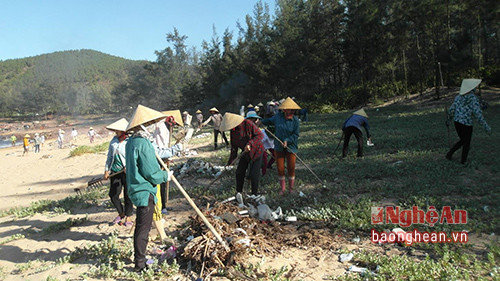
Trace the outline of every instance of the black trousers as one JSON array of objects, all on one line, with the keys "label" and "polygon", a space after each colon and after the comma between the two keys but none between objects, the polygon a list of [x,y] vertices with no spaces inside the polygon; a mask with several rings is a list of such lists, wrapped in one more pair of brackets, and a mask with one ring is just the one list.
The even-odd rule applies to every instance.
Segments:
[{"label": "black trousers", "polygon": [[355,127],[351,126],[348,127],[347,127],[343,130],[344,134],[344,138],[343,151],[342,157],[347,157],[348,147],[351,135],[354,134],[356,138],[357,142],[357,157],[362,157],[363,149],[363,138],[361,130]]},{"label": "black trousers", "polygon": [[160,185],[161,203],[161,209],[166,209],[167,207],[166,199],[167,195],[166,188],[166,183],[161,183]]},{"label": "black trousers", "polygon": [[155,208],[154,199],[153,195],[150,194],[149,197],[148,206],[137,207],[137,211],[136,222],[134,233],[134,251],[135,261],[134,261],[136,269],[144,268],[146,265],[146,253],[149,235],[153,220],[153,213]]},{"label": "black trousers", "polygon": [[[117,175],[110,177],[110,185],[109,196],[112,203],[118,212],[119,216],[132,216],[133,212],[133,204],[128,195],[128,190],[126,182],[126,175],[124,172]],[[124,207],[120,199],[120,195],[122,191],[122,186],[124,191]]]},{"label": "black trousers", "polygon": [[463,146],[462,151],[461,159],[461,163],[464,164],[467,160],[468,155],[470,147],[471,140],[473,129],[473,127],[471,126],[464,125],[460,123],[456,122],[454,122],[455,128],[460,139],[459,140],[449,151],[446,156],[450,159],[454,152]]},{"label": "black trousers", "polygon": [[250,157],[248,153],[240,158],[236,171],[236,188],[237,192],[242,192],[246,174],[248,169],[248,174],[247,178],[251,181],[251,189],[253,195],[257,195],[259,187],[259,183],[261,174],[261,168],[263,156],[256,158],[255,161],[251,161]]},{"label": "black trousers", "polygon": [[221,134],[222,136],[222,138],[227,146],[229,143],[226,137],[225,133],[218,130],[215,130],[214,128],[214,145],[216,149],[217,147],[218,139],[218,135]]}]

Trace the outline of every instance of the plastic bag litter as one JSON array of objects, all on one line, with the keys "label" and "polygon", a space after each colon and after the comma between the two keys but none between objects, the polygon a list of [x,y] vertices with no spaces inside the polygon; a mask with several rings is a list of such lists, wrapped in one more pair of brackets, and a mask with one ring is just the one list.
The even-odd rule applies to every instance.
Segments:
[{"label": "plastic bag litter", "polygon": [[271,220],[272,218],[272,212],[268,205],[264,204],[262,204],[257,206],[258,216],[260,220]]},{"label": "plastic bag litter", "polygon": [[248,212],[250,216],[254,217],[258,214],[258,210],[251,204],[248,204]]},{"label": "plastic bag litter", "polygon": [[353,265],[350,268],[349,266],[349,271],[353,272],[364,273],[368,271],[368,269],[366,268],[360,267]]},{"label": "plastic bag litter", "polygon": [[341,254],[339,257],[339,261],[343,263],[346,262],[348,262],[353,259],[354,256],[353,253],[348,253],[350,254]]},{"label": "plastic bag litter", "polygon": [[269,220],[272,221],[280,219],[284,216],[282,212],[281,207],[279,207],[273,212],[268,205],[264,204],[261,204],[257,206],[258,216],[260,220],[265,220],[265,221]]}]

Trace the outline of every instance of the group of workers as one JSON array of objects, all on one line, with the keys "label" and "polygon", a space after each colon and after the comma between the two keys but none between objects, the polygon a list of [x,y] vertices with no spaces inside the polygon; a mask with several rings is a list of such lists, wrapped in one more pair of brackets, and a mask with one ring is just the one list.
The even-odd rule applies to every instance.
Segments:
[{"label": "group of workers", "polygon": [[[147,107],[139,105],[133,115],[130,122],[123,118],[107,126],[108,130],[115,132],[115,136],[110,142],[105,166],[104,179],[110,179],[109,198],[119,214],[112,223],[128,226],[132,226],[133,205],[136,205],[136,215],[134,235],[134,255],[135,271],[143,271],[146,266],[146,251],[150,228],[154,224],[160,235],[162,242],[167,239],[163,225],[162,208],[166,208],[165,203],[162,199],[161,184],[169,182],[172,174],[161,168],[159,160],[166,161],[182,149],[182,144],[178,142],[174,145],[168,148],[169,131],[166,127],[169,122],[176,123],[171,117]],[[150,133],[146,127],[154,125],[154,133]],[[119,197],[123,189],[124,195],[123,205]]]},{"label": "group of workers", "polygon": [[[113,222],[128,226],[132,225],[133,204],[137,207],[134,237],[135,271],[141,271],[147,266],[145,257],[150,229],[154,221],[161,236],[165,236],[160,216],[166,207],[160,185],[170,181],[172,174],[161,168],[159,160],[165,161],[183,149],[179,142],[170,147],[169,135],[165,138],[166,134],[172,132],[171,127],[180,124],[175,119],[155,110],[139,105],[131,118],[130,122],[123,118],[105,127],[116,133],[109,145],[108,156],[106,161],[104,178],[111,181],[109,196],[118,213]],[[222,116],[215,106],[209,110],[211,116],[204,121],[201,110],[196,111],[196,120],[198,129],[212,121],[214,132],[214,145],[216,150],[219,133],[231,150],[227,165],[232,165],[238,160],[235,176],[237,193],[242,193],[245,180],[249,181],[252,194],[258,195],[260,178],[265,172],[264,167],[268,167],[267,159],[275,159],[278,174],[279,192],[282,196],[288,187],[289,192],[293,192],[295,181],[295,165],[297,157],[300,120],[294,113],[302,108],[291,98],[287,98],[280,103],[277,111],[260,116],[258,110],[249,106],[244,116],[228,112]],[[492,132],[484,120],[474,90],[481,81],[476,79],[465,79],[458,95],[449,110],[450,118],[453,118],[460,141],[451,148],[445,158],[450,159],[456,150],[463,146],[461,163],[465,163],[470,144],[470,137],[472,133],[472,115],[475,115],[488,132]],[[354,112],[344,123],[342,127],[344,144],[341,156],[346,157],[350,138],[354,135],[358,143],[356,156],[363,157],[363,140],[362,127],[366,131],[368,142],[371,143],[370,127],[368,123],[368,115],[361,109]],[[183,119],[190,127],[191,120],[189,112],[183,112]],[[119,196],[124,189],[124,204],[122,205]],[[154,134],[150,133],[146,127],[154,125]],[[230,131],[230,143],[226,137],[224,131]],[[269,127],[264,129],[259,128],[260,123]]]},{"label": "group of workers", "polygon": [[[123,118],[107,126],[108,130],[116,132],[109,145],[108,154],[105,166],[104,179],[110,179],[109,198],[119,214],[112,223],[128,226],[134,225],[131,219],[134,204],[136,208],[136,216],[134,236],[135,271],[142,271],[146,265],[145,253],[148,241],[149,231],[154,222],[157,229],[161,234],[164,230],[162,223],[162,212],[166,208],[161,191],[161,184],[168,182],[172,176],[160,167],[159,160],[165,161],[183,149],[180,142],[169,148],[164,137],[167,132],[171,132],[168,127],[179,124],[169,116],[149,108],[139,105],[133,115],[130,122]],[[267,149],[273,149],[276,160],[282,195],[285,191],[285,160],[287,164],[289,191],[293,190],[295,178],[295,155],[298,145],[299,121],[293,112],[300,108],[292,99],[288,99],[280,105],[280,111],[272,117],[263,119],[253,111],[247,113],[246,118],[236,114],[228,113],[223,117],[216,108],[209,109],[212,116],[197,126],[202,126],[212,122],[214,126],[215,144],[217,144],[217,135],[221,134],[224,140],[229,144],[223,132],[230,131],[231,147],[231,153],[228,164],[238,157],[238,149],[243,150],[236,172],[236,192],[242,192],[245,176],[249,177],[252,187],[252,193],[257,194],[263,159]],[[274,125],[274,144],[270,141],[265,131],[258,128],[256,123]],[[154,133],[150,133],[146,127],[154,124]],[[188,112],[183,112],[183,120],[187,121]],[[123,189],[124,193],[123,205],[120,196]]]},{"label": "group of workers", "polygon": [[[34,138],[30,140],[31,136],[27,133],[23,138],[23,152],[22,156],[28,154],[30,147],[30,143],[33,142],[34,152],[39,154],[41,145],[43,145],[45,141],[45,136],[38,133],[35,133]],[[11,141],[12,147],[16,145],[17,138],[14,134],[11,137]]]}]

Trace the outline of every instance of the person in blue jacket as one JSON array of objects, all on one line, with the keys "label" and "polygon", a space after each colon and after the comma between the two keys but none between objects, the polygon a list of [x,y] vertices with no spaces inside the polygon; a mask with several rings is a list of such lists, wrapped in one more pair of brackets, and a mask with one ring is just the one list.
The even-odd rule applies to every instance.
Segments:
[{"label": "person in blue jacket", "polygon": [[346,157],[347,155],[350,138],[353,133],[356,138],[357,142],[357,157],[363,157],[363,135],[360,127],[364,127],[367,134],[368,143],[371,143],[370,127],[368,123],[368,116],[364,110],[365,109],[361,109],[354,112],[343,124],[342,129],[344,136],[344,141],[342,157]]},{"label": "person in blue jacket", "polygon": [[265,125],[275,125],[275,135],[277,139],[274,140],[274,150],[278,174],[279,184],[281,189],[279,193],[282,195],[286,192],[285,163],[286,158],[286,168],[288,175],[288,182],[289,192],[293,192],[295,180],[295,174],[296,154],[298,150],[298,143],[300,122],[298,118],[294,115],[295,111],[302,109],[289,97],[278,107],[282,111],[269,118],[264,119],[260,122]]}]

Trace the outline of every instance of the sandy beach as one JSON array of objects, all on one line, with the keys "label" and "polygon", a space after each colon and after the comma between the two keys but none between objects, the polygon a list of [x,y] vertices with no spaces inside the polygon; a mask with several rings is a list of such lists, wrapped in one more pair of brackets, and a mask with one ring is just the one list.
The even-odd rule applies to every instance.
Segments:
[{"label": "sandy beach", "polygon": [[[76,157],[70,157],[70,151],[80,145],[91,145],[82,127],[79,132],[80,135],[76,141],[70,140],[70,130],[66,130],[66,142],[61,150],[54,139],[47,140],[39,153],[35,153],[32,144],[29,152],[23,156],[23,146],[18,146],[0,149],[0,187],[2,191],[0,200],[4,203],[0,206],[0,210],[6,210],[15,207],[25,207],[36,201],[44,199],[58,200],[74,194],[74,188],[87,183],[92,178],[102,176],[106,159],[106,152],[94,154],[87,154]],[[92,145],[97,145],[110,140],[113,136],[102,134]]]}]

